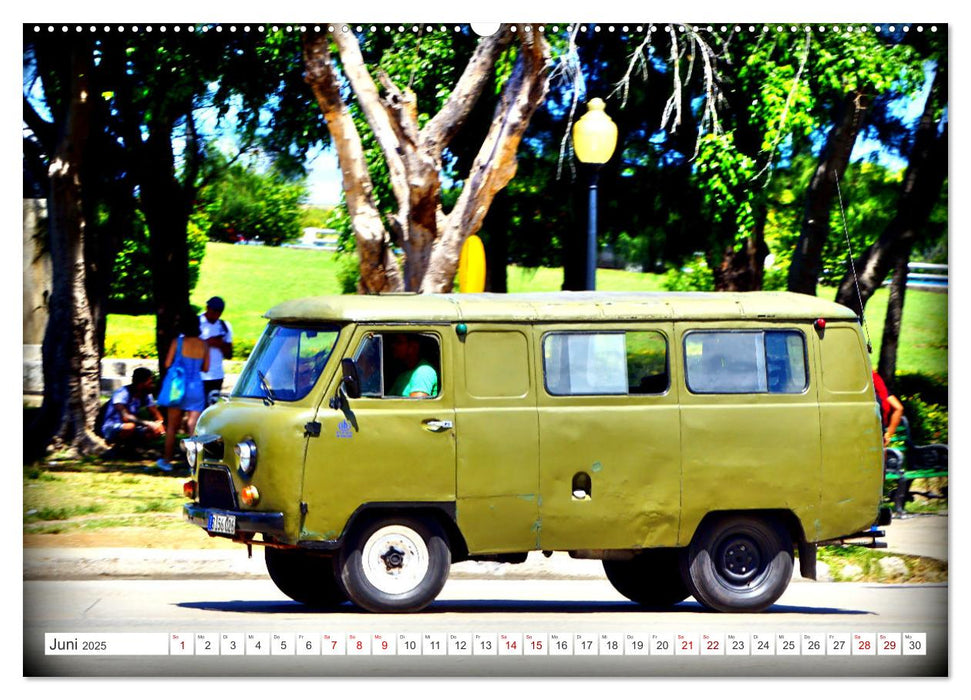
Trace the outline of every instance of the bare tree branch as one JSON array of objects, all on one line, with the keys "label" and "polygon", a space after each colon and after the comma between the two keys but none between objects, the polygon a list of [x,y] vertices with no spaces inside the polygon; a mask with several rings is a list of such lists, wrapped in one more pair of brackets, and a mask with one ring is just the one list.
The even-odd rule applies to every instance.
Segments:
[{"label": "bare tree branch", "polygon": [[622,92],[621,108],[626,107],[629,95],[630,85],[632,74],[639,65],[641,66],[641,76],[646,81],[648,76],[647,65],[648,59],[646,49],[650,44],[654,28],[654,25],[650,25],[645,32],[645,37],[638,47],[634,50],[629,59],[627,69],[623,78],[616,84],[615,89],[609,94],[612,96],[618,92]]},{"label": "bare tree branch", "polygon": [[561,140],[557,165],[557,180],[561,176],[563,163],[568,162],[571,169],[571,175],[575,176],[575,164],[572,155],[572,135],[571,130],[581,93],[586,92],[576,44],[576,38],[580,26],[575,24],[570,32],[567,50],[553,68],[549,79],[550,84],[556,84],[562,80],[571,86],[571,97],[570,108],[563,136]]}]

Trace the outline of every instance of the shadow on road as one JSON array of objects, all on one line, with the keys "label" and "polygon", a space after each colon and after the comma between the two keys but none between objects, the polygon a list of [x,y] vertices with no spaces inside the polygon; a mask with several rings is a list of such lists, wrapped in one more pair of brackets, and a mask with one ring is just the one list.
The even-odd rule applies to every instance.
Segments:
[{"label": "shadow on road", "polygon": [[[435,602],[422,611],[422,615],[452,613],[502,614],[515,613],[630,613],[702,614],[710,612],[694,601],[687,601],[670,608],[659,610],[644,608],[630,602],[620,601],[592,602],[584,601],[490,600],[446,600]],[[176,604],[181,608],[219,612],[268,614],[342,614],[373,615],[349,603],[327,609],[313,608],[291,601],[197,601]],[[820,607],[773,605],[763,615],[872,615],[870,611]]]}]

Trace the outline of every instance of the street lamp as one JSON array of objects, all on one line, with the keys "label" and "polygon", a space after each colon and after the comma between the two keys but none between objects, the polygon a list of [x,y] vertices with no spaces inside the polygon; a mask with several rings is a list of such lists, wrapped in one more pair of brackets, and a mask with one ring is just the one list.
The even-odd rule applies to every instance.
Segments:
[{"label": "street lamp", "polygon": [[595,98],[587,104],[588,111],[573,126],[574,149],[578,160],[592,166],[592,171],[589,192],[589,207],[587,249],[586,290],[595,290],[596,261],[597,185],[600,167],[609,160],[616,146],[617,136],[617,127],[606,113],[604,100]]}]

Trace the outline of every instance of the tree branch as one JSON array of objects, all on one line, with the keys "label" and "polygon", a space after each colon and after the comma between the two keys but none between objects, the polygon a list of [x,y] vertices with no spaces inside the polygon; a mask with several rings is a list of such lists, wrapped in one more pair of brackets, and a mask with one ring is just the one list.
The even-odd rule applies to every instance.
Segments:
[{"label": "tree branch", "polygon": [[461,247],[466,238],[479,230],[494,197],[514,176],[516,169],[516,152],[530,119],[545,95],[548,85],[547,79],[549,51],[545,39],[537,33],[522,33],[521,50],[512,74],[504,87],[491,127],[473,164],[458,201],[448,217],[445,229],[434,245],[426,277],[422,283],[421,292],[448,291],[451,287]]},{"label": "tree branch", "polygon": [[421,132],[421,145],[432,153],[436,159],[440,158],[442,152],[464,123],[476,103],[489,79],[493,68],[502,51],[511,43],[513,35],[508,25],[502,25],[496,33],[480,40],[471,58],[458,82],[440,111],[428,122]]},{"label": "tree branch", "polygon": [[306,71],[305,80],[311,88],[324,116],[342,171],[345,200],[354,229],[361,262],[361,284],[363,292],[400,291],[403,287],[400,268],[391,251],[390,241],[373,195],[373,186],[366,164],[362,143],[351,115],[340,95],[340,85],[332,62],[327,34],[308,34],[303,37],[303,55]]},{"label": "tree branch", "polygon": [[373,132],[382,150],[389,172],[392,189],[399,206],[399,217],[406,219],[409,202],[409,190],[406,171],[402,158],[403,143],[399,137],[399,131],[405,131],[402,125],[397,131],[392,123],[391,115],[380,97],[376,86],[365,66],[358,41],[349,28],[344,31],[337,25],[331,34],[337,44],[343,68],[365,117]]}]

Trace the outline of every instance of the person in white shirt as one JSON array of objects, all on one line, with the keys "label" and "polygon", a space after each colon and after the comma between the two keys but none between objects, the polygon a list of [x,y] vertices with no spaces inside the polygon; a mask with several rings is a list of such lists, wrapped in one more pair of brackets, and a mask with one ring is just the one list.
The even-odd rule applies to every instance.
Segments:
[{"label": "person in white shirt", "polygon": [[221,390],[224,378],[223,360],[232,359],[232,328],[221,316],[225,308],[225,302],[221,297],[215,296],[207,300],[207,307],[205,312],[199,316],[200,330],[200,339],[204,340],[209,346],[209,366],[208,371],[202,373],[204,391],[208,405],[218,399],[218,395]]}]

